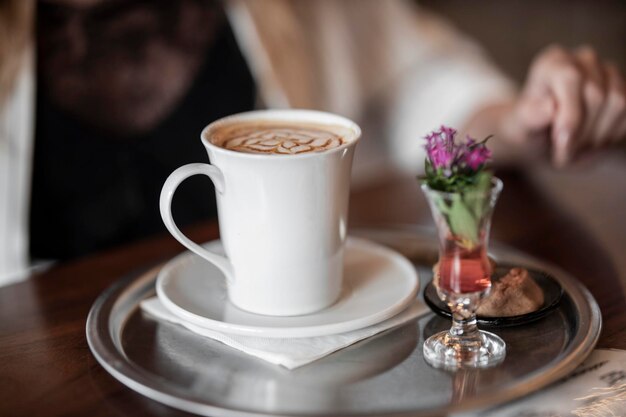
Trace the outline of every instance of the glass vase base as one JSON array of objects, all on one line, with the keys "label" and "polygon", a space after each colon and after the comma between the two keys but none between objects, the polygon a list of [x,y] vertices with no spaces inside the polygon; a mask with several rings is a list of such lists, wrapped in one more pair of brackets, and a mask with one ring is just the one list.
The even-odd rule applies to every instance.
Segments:
[{"label": "glass vase base", "polygon": [[498,365],[503,361],[506,355],[506,344],[502,339],[493,333],[482,331],[478,331],[476,337],[465,339],[451,336],[449,331],[443,331],[432,336],[425,341],[423,347],[423,351],[424,357],[427,363],[434,367],[450,370],[473,368],[486,368]]}]

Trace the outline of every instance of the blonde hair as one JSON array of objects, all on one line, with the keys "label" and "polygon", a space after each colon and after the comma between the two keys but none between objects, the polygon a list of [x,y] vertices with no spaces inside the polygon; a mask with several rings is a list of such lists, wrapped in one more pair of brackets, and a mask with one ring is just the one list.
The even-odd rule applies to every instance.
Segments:
[{"label": "blonde hair", "polygon": [[12,91],[14,83],[23,61],[23,55],[33,35],[34,11],[35,0],[2,0],[0,3],[0,105]]}]

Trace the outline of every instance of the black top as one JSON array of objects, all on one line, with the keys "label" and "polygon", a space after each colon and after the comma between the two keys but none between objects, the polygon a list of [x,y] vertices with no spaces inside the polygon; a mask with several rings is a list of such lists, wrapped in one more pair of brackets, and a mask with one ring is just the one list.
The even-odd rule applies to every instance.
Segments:
[{"label": "black top", "polygon": [[[85,124],[56,108],[41,89],[37,95],[35,147],[30,222],[30,248],[32,257],[43,259],[68,259],[165,231],[159,212],[159,197],[161,188],[168,175],[179,166],[194,162],[208,162],[207,154],[199,139],[202,128],[212,121],[227,115],[253,109],[255,101],[255,86],[247,65],[239,50],[230,27],[224,22],[206,56],[205,63],[178,108],[150,133],[129,139],[117,140]],[[211,182],[203,176],[196,176],[184,182],[179,188],[174,199],[173,212],[178,225],[184,226],[216,215],[215,195]]]}]

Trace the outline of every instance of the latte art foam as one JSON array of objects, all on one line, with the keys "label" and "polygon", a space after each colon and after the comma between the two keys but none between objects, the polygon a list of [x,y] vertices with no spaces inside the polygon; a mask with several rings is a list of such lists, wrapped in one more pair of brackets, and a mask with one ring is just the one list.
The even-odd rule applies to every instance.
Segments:
[{"label": "latte art foam", "polygon": [[304,153],[321,152],[339,147],[347,142],[348,130],[340,128],[333,130],[315,126],[297,125],[276,125],[241,124],[218,129],[213,136],[213,142],[221,147],[238,152],[286,155],[295,155]]}]

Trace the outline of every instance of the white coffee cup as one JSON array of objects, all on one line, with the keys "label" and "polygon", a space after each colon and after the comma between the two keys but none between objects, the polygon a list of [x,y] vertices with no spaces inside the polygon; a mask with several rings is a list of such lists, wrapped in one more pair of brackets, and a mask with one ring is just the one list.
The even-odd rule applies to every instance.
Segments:
[{"label": "white coffee cup", "polygon": [[[360,129],[353,121],[329,113],[305,110],[268,110],[243,113],[227,117],[210,124],[201,132],[201,140],[207,150],[211,164],[189,164],[176,169],[166,181],[161,192],[160,209],[163,220],[170,233],[186,247],[221,269],[226,277],[230,301],[241,309],[264,315],[287,316],[308,314],[328,307],[337,300],[342,290],[343,256],[347,225],[350,173],[355,146],[360,137]],[[324,151],[290,155],[246,153],[226,149],[211,142],[212,135],[218,128],[251,121],[314,124],[323,128],[341,127],[351,132],[344,145]],[[221,238],[227,257],[208,251],[185,236],[176,225],[171,215],[171,203],[175,190],[182,181],[196,174],[206,175],[214,182]]]}]

